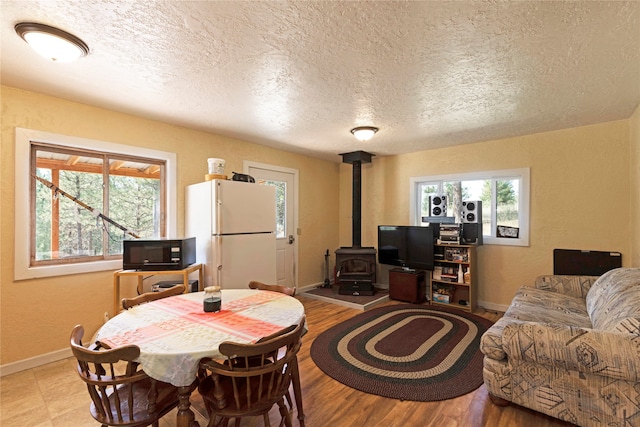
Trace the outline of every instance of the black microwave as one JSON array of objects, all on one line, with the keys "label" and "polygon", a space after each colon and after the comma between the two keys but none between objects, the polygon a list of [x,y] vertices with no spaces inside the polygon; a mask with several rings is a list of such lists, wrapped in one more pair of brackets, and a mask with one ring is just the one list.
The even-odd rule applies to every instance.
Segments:
[{"label": "black microwave", "polygon": [[196,241],[195,237],[181,239],[162,239],[140,240],[123,240],[123,269],[128,270],[181,270],[196,262]]}]

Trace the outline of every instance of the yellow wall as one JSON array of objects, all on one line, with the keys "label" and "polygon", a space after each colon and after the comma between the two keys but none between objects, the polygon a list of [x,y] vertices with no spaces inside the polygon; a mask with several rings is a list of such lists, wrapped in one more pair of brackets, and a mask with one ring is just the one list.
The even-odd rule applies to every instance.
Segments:
[{"label": "yellow wall", "polygon": [[631,213],[630,223],[631,235],[631,266],[636,267],[640,267],[640,105],[635,112],[629,121],[630,135],[630,191]]},{"label": "yellow wall", "polygon": [[[377,224],[409,224],[409,197],[411,177],[530,167],[531,174],[530,247],[485,245],[478,249],[479,281],[478,300],[493,306],[507,306],[519,285],[532,283],[539,274],[551,274],[553,270],[552,253],[555,248],[621,251],[623,255],[623,265],[631,265],[631,242],[629,237],[631,217],[630,192],[635,191],[637,200],[638,185],[630,186],[629,148],[630,150],[629,121],[625,120],[596,125],[520,137],[387,157],[375,157],[372,163],[363,168],[363,215],[362,246],[377,246]],[[350,188],[344,188],[351,175],[350,165],[341,165],[340,243],[347,246],[351,240],[350,215]],[[386,267],[379,267],[379,281],[388,281]]]},{"label": "yellow wall", "polygon": [[[227,171],[241,171],[243,159],[300,170],[299,222],[303,232],[299,238],[299,287],[323,282],[324,251],[351,245],[351,166],[323,161],[304,156],[46,96],[1,86],[0,217],[0,325],[0,366],[66,348],[69,330],[77,323],[83,323],[90,335],[102,324],[102,313],[112,308],[112,273],[106,272],[13,282],[14,204],[14,140],[16,127],[177,152],[178,166],[178,205],[183,206],[183,186],[202,180],[208,156],[227,160]],[[377,224],[409,224],[409,179],[414,176],[435,175],[531,167],[531,231],[529,247],[483,246],[479,252],[479,300],[494,305],[507,305],[519,285],[532,282],[536,275],[552,273],[552,251],[555,247],[621,251],[625,266],[640,266],[640,107],[631,119],[578,128],[389,157],[374,156],[373,163],[362,165],[362,246],[377,246]],[[184,209],[178,209],[178,233],[184,230]],[[380,267],[378,281],[387,282],[386,269]]]},{"label": "yellow wall", "polygon": [[112,310],[112,271],[15,282],[13,278],[14,206],[14,151],[15,127],[19,127],[60,134],[152,148],[177,153],[178,219],[178,234],[184,232],[184,186],[204,180],[207,157],[225,158],[227,171],[242,171],[243,160],[255,161],[299,170],[299,224],[303,234],[298,237],[299,249],[299,286],[321,283],[323,279],[324,252],[328,247],[332,250],[338,245],[338,208],[335,195],[339,184],[339,169],[337,164],[206,133],[192,130],[12,88],[1,85],[1,127],[0,209],[1,267],[0,312],[0,366],[66,348],[68,344],[68,335],[75,323],[82,323],[91,336],[103,322],[103,312]]}]

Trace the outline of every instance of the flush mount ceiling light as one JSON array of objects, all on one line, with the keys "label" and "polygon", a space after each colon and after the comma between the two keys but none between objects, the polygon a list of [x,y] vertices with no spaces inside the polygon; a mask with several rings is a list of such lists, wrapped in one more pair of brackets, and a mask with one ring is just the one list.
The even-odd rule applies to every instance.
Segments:
[{"label": "flush mount ceiling light", "polygon": [[89,51],[89,47],[79,38],[71,34],[57,28],[42,24],[29,22],[17,23],[14,28],[17,34],[24,40],[39,54],[48,59],[58,62],[69,62],[88,55]]},{"label": "flush mount ceiling light", "polygon": [[363,127],[358,127],[354,128],[350,131],[358,140],[362,141],[366,141],[372,138],[374,135],[379,129],[375,127],[365,126]]}]

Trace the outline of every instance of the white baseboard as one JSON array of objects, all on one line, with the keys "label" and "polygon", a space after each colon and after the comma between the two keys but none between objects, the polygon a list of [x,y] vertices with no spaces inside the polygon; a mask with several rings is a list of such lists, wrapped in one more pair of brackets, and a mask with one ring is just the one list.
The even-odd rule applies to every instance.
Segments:
[{"label": "white baseboard", "polygon": [[71,357],[72,353],[70,348],[64,349],[52,352],[10,363],[4,365],[0,365],[0,377],[1,377],[33,368]]},{"label": "white baseboard", "polygon": [[323,283],[317,283],[315,284],[307,285],[303,287],[298,287],[296,293],[296,294],[306,292],[306,291],[315,289],[318,287],[323,285]]},{"label": "white baseboard", "polygon": [[484,301],[479,301],[478,300],[477,305],[482,307],[488,310],[500,312],[504,313],[508,309],[509,305],[496,304]]}]

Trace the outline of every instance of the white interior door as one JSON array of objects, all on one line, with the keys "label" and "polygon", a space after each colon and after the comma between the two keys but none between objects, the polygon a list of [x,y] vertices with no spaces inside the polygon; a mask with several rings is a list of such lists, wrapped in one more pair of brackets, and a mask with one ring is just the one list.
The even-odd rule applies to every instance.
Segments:
[{"label": "white interior door", "polygon": [[244,172],[255,178],[256,182],[260,181],[276,187],[276,269],[277,283],[284,286],[297,287],[297,273],[298,235],[297,231],[298,221],[298,170],[252,162],[244,161]]}]

